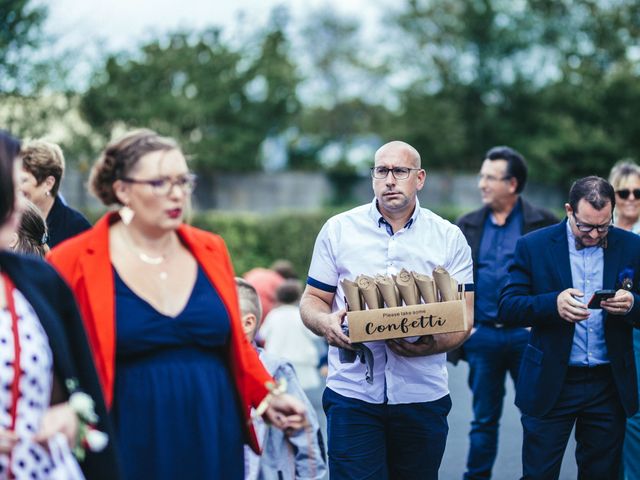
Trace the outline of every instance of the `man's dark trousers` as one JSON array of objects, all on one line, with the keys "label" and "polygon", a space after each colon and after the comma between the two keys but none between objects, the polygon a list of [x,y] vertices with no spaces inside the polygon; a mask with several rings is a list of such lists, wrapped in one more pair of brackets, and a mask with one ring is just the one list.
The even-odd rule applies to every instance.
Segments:
[{"label": "man's dark trousers", "polygon": [[345,397],[326,387],[323,396],[323,405],[327,418],[329,465],[331,480],[373,479],[378,480],[437,480],[439,467],[444,453],[448,431],[447,417],[452,405],[449,394],[432,402],[391,405],[387,404],[373,404],[356,399]]},{"label": "man's dark trousers", "polygon": [[577,444],[576,457],[578,468],[578,478],[582,480],[598,480],[617,479],[619,475],[620,461],[625,431],[626,416],[619,398],[609,364],[596,367],[569,367],[558,401],[550,412],[541,417],[523,414],[522,421],[524,431],[523,454],[523,480],[549,480],[558,478],[563,457],[571,431],[575,423]]}]

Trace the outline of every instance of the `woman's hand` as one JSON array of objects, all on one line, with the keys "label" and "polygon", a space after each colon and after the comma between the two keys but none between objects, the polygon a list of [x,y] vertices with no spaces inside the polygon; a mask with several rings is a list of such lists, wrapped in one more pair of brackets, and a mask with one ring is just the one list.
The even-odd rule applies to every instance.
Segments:
[{"label": "woman's hand", "polygon": [[18,436],[13,432],[6,430],[0,429],[0,454],[6,454],[10,453],[18,441]]},{"label": "woman's hand", "polygon": [[43,416],[39,432],[36,433],[34,440],[41,444],[46,444],[49,439],[59,432],[63,434],[72,449],[75,446],[79,424],[77,416],[75,412],[71,407],[67,401],[50,407]]},{"label": "woman's hand", "polygon": [[305,426],[307,422],[305,405],[299,400],[288,394],[281,394],[272,398],[264,415],[268,421],[281,430],[297,430]]}]

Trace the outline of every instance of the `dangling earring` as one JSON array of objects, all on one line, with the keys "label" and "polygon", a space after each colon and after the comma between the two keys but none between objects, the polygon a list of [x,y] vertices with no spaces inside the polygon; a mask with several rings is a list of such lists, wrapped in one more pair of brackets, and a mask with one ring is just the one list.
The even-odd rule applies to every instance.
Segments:
[{"label": "dangling earring", "polygon": [[50,191],[46,191],[45,194],[45,196],[51,196],[51,192]]},{"label": "dangling earring", "polygon": [[134,210],[133,210],[127,205],[123,205],[119,210],[119,214],[122,221],[124,225],[128,226],[134,218],[135,214]]}]

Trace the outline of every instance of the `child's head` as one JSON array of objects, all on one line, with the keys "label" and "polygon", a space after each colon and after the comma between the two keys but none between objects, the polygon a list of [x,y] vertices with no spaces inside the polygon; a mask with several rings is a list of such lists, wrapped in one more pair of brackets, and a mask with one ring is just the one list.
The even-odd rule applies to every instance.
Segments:
[{"label": "child's head", "polygon": [[302,286],[300,281],[296,279],[287,279],[277,288],[276,293],[276,300],[281,304],[289,305],[298,303],[302,293]]},{"label": "child's head", "polygon": [[236,277],[235,280],[238,293],[241,316],[242,323],[244,332],[250,342],[253,342],[262,316],[262,309],[259,297],[257,291],[252,285],[242,278]]}]

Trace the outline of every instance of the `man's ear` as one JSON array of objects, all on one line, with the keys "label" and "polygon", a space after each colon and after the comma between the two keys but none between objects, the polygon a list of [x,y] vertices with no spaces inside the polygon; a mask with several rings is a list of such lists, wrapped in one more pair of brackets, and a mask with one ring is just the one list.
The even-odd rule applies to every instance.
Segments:
[{"label": "man's ear", "polygon": [[417,190],[421,190],[424,186],[427,174],[425,170],[421,169],[417,174]]},{"label": "man's ear", "polygon": [[572,208],[569,203],[565,203],[564,207],[567,215],[567,217],[569,217],[574,213]]},{"label": "man's ear", "polygon": [[257,325],[257,321],[256,316],[252,313],[248,313],[242,316],[241,321],[245,335],[254,334]]}]

